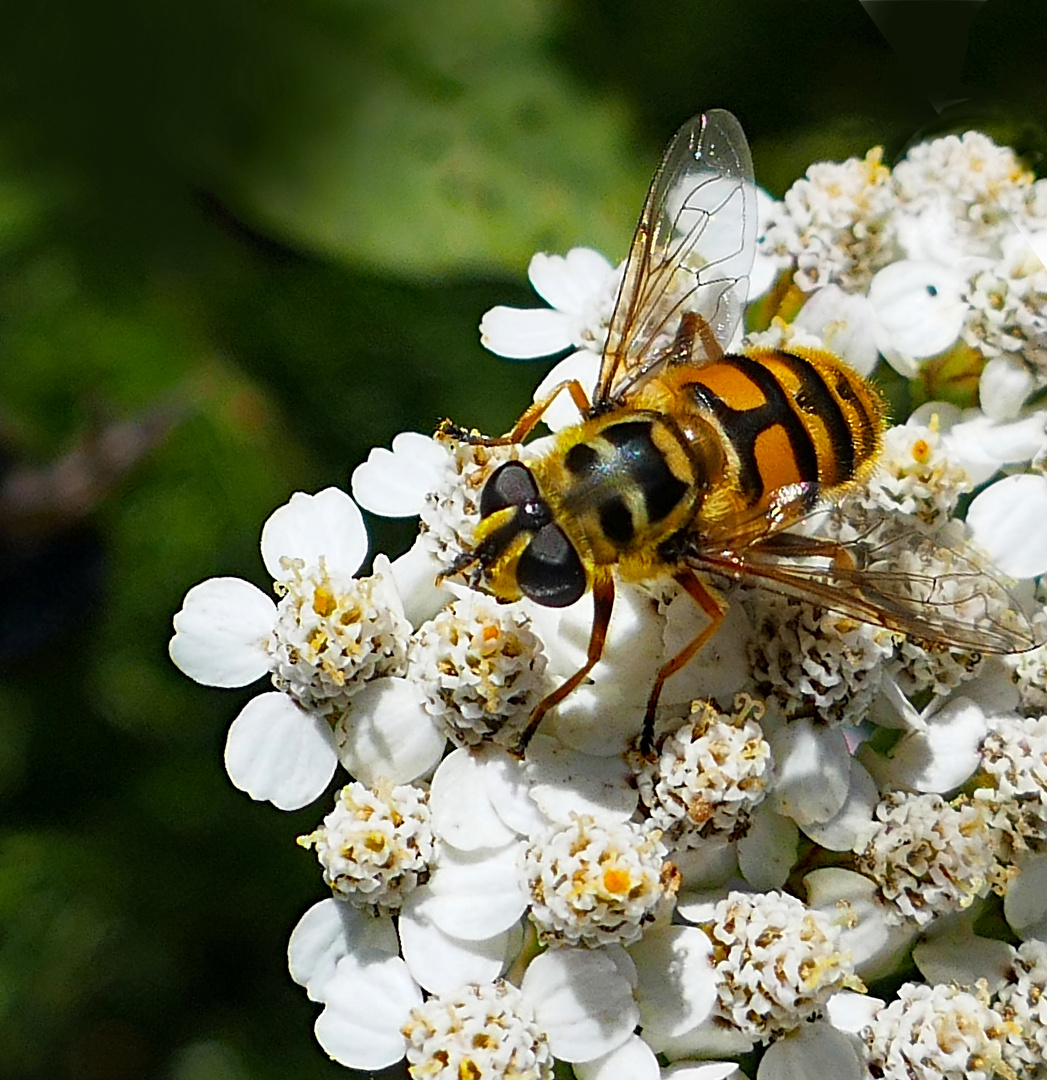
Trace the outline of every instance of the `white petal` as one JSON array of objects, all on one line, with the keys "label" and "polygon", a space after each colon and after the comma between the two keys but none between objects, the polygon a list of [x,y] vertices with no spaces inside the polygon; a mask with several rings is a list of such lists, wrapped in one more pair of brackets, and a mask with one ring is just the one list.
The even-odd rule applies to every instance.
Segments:
[{"label": "white petal", "polygon": [[420,513],[427,495],[437,487],[443,477],[449,457],[447,450],[428,436],[413,432],[402,432],[393,439],[391,451],[380,447],[371,449],[367,461],[355,467],[351,481],[352,495],[359,505],[375,514],[387,517],[410,517]]},{"label": "white petal", "polygon": [[1011,421],[1018,418],[1023,403],[1036,387],[1035,378],[1028,368],[1011,357],[1000,356],[991,358],[985,365],[979,379],[979,403],[986,415],[997,421]]},{"label": "white petal", "polygon": [[954,343],[959,336],[968,307],[962,296],[965,283],[963,275],[958,271],[934,262],[904,260],[889,265],[875,275],[869,288],[869,299],[878,324],[877,338],[880,350],[900,373],[909,377],[915,375],[919,366],[915,361],[938,354]]},{"label": "white petal", "polygon": [[900,245],[910,259],[930,260],[948,264],[958,261],[971,254],[956,228],[955,212],[943,192],[929,205],[924,205],[915,213],[907,208],[899,208],[893,215]]},{"label": "white petal", "polygon": [[1020,876],[1011,882],[1004,898],[1004,913],[1009,924],[1016,934],[1025,941],[1031,938],[1047,941],[1047,854],[1027,858],[1022,864]]},{"label": "white petal", "polygon": [[606,1054],[624,1043],[632,1033],[639,1019],[639,1010],[633,998],[630,985],[606,951],[569,948],[547,950],[528,965],[520,988],[534,1008],[538,1025],[546,1032],[552,1052],[558,1059],[569,1062],[589,1061]]},{"label": "white petal", "polygon": [[826,1013],[829,1020],[837,1030],[852,1034],[860,1034],[870,1026],[879,1010],[886,1004],[882,999],[852,991],[839,991],[831,996],[826,1004]]},{"label": "white petal", "polygon": [[527,753],[526,773],[531,783],[531,796],[538,808],[550,821],[568,823],[573,814],[588,814],[602,822],[623,822],[631,817],[637,805],[638,794],[628,769],[620,758],[601,758],[571,750],[549,737],[539,736],[532,740]]},{"label": "white petal", "polygon": [[843,733],[836,729],[828,730],[805,717],[791,722],[770,738],[777,778],[771,796],[776,812],[791,817],[801,826],[814,821],[827,821],[839,812],[847,796],[850,782],[850,756]]},{"label": "white petal", "polygon": [[888,923],[875,883],[857,872],[838,867],[829,867],[810,872],[804,878],[808,905],[819,910],[841,929],[841,948],[850,953],[858,974],[869,981],[893,971],[919,931],[913,924],[896,926]]},{"label": "white petal", "polygon": [[426,914],[446,934],[469,941],[478,941],[490,938],[510,928],[523,914],[529,900],[518,867],[521,845],[515,842],[500,848],[468,853],[458,851],[446,844],[441,846],[439,860],[429,880],[432,897],[426,905]]},{"label": "white petal", "polygon": [[761,891],[782,888],[796,859],[799,834],[796,824],[791,818],[775,813],[765,802],[757,806],[753,814],[750,829],[738,842],[737,851],[739,868],[747,881],[756,889]]},{"label": "white petal", "polygon": [[672,1060],[694,1057],[707,1058],[719,1058],[743,1054],[752,1048],[756,1040],[735,1029],[723,1027],[716,1023],[716,1017],[711,1017],[690,1031],[676,1037],[669,1037],[654,1033],[648,1034],[647,1040],[654,1050]]},{"label": "white petal", "polygon": [[390,564],[392,578],[403,603],[405,616],[415,629],[433,616],[454,597],[447,587],[436,584],[438,577],[447,566],[440,561],[420,534],[409,549]]},{"label": "white petal", "polygon": [[394,1064],[405,1055],[406,1041],[400,1030],[409,1018],[411,1009],[421,1005],[422,993],[412,979],[404,962],[398,957],[391,957],[361,967],[347,959],[339,962],[334,976],[327,984],[327,1003],[315,1025],[315,1034],[321,1046],[336,1061],[350,1068],[364,1070],[378,1070]]},{"label": "white petal", "polygon": [[268,640],[273,631],[276,617],[276,605],[266,594],[250,583],[238,578],[222,577],[207,580],[191,588],[184,597],[182,609],[174,616],[175,634],[169,645],[171,659],[187,676],[206,686],[235,687],[247,685],[269,672]]},{"label": "white petal", "polygon": [[[559,384],[575,378],[581,385],[591,403],[599,373],[600,357],[590,350],[578,350],[556,364],[538,385],[533,395],[535,402],[549,393]],[[556,398],[543,415],[542,420],[550,430],[555,432],[581,422],[581,416],[566,388]]]},{"label": "white petal", "polygon": [[794,327],[816,333],[824,341],[826,348],[837,354],[862,375],[869,375],[877,363],[878,351],[875,340],[876,320],[868,298],[860,295],[845,293],[838,285],[829,284],[814,292],[805,303],[794,321]]},{"label": "white petal", "polygon": [[852,851],[859,833],[872,821],[874,808],[879,800],[879,791],[870,773],[859,760],[851,759],[850,784],[846,800],[836,815],[824,822],[809,822],[802,826],[803,832],[812,840],[831,851]]},{"label": "white petal", "polygon": [[338,962],[346,957],[353,957],[357,963],[366,964],[398,953],[399,946],[392,920],[388,915],[369,915],[335,898],[328,898],[313,905],[302,917],[292,932],[288,945],[288,964],[290,973],[295,982],[305,987],[310,1000],[325,1002],[325,988],[335,972]]},{"label": "white petal", "polygon": [[230,727],[225,748],[225,766],[233,784],[256,800],[268,800],[279,809],[294,810],[308,805],[324,792],[333,777],[337,762],[331,726],[321,717],[304,710],[284,693],[270,692],[255,697],[243,709]]},{"label": "white petal", "polygon": [[736,1062],[730,1061],[723,1062],[719,1061],[693,1062],[684,1061],[671,1066],[663,1071],[661,1075],[662,1080],[747,1080]]},{"label": "white petal", "polygon": [[1003,478],[982,491],[970,505],[967,516],[975,542],[986,550],[1000,570],[1016,578],[1031,578],[1047,572],[1047,477],[1040,474],[1023,474]]},{"label": "white petal", "polygon": [[923,730],[910,731],[896,744],[888,759],[873,754],[863,755],[863,761],[875,769],[875,775],[882,788],[896,787],[923,792],[946,793],[958,787],[974,773],[980,763],[980,746],[988,730],[989,719],[981,706],[961,695],[952,699],[937,712],[926,718]]},{"label": "white petal", "polygon": [[511,359],[534,359],[553,355],[571,347],[574,339],[575,318],[559,311],[548,309],[521,309],[500,305],[485,312],[480,324],[481,344],[496,355]]},{"label": "white petal", "polygon": [[925,426],[936,427],[941,434],[945,435],[958,423],[963,415],[958,407],[952,403],[936,400],[931,400],[924,403],[912,411],[906,421],[906,426]]},{"label": "white petal", "polygon": [[928,983],[955,983],[967,987],[974,987],[979,980],[985,979],[990,993],[995,993],[1006,981],[1013,964],[1014,950],[1005,942],[976,935],[971,924],[980,906],[937,919],[929,926],[924,940],[920,941],[913,950],[913,960]]},{"label": "white petal", "polygon": [[368,539],[361,512],[348,494],[338,488],[330,487],[312,495],[300,492],[294,493],[288,503],[274,511],[263,527],[261,541],[262,557],[268,571],[275,580],[283,580],[288,574],[281,566],[281,557],[303,559],[308,566],[316,566],[322,556],[329,571],[348,576],[355,574],[367,553]]},{"label": "white petal", "polygon": [[432,893],[428,886],[420,886],[410,897],[400,913],[398,925],[403,955],[412,976],[424,989],[434,994],[449,993],[468,983],[488,984],[501,974],[505,963],[510,935],[507,931],[485,940],[469,941],[449,936],[439,929],[428,915],[426,909],[432,898]]},{"label": "white petal", "polygon": [[[783,268],[788,265],[787,261],[779,257],[766,254],[759,248],[755,255],[749,277],[748,301],[753,301],[762,296],[769,291]],[[733,344],[728,351],[734,353]]]},{"label": "white petal", "polygon": [[385,677],[373,680],[354,695],[349,711],[338,721],[335,730],[338,757],[349,773],[369,786],[384,777],[396,784],[406,783],[428,773],[440,759],[446,740],[425,709],[423,697],[415,684],[404,678]]},{"label": "white petal", "polygon": [[812,1024],[804,1024],[775,1041],[768,1049],[761,1061],[757,1073],[757,1080],[825,1080],[826,1076],[838,1080],[866,1080],[868,1073],[856,1039],[840,1032],[824,1021],[817,1021]]},{"label": "white petal", "polygon": [[[655,673],[666,657],[662,637],[665,622],[658,614],[648,592],[625,583],[619,587],[605,647],[600,660],[592,672],[593,683],[579,687],[557,709],[546,730],[566,745],[590,755],[610,756],[622,753],[642,727],[643,714]],[[543,608],[539,605],[524,605],[550,657],[549,677],[558,681],[571,675],[584,663],[591,631],[593,602],[591,593],[567,609]]]},{"label": "white petal", "polygon": [[489,799],[502,821],[517,834],[523,836],[531,835],[544,825],[545,821],[531,797],[529,784],[525,765],[505,753],[488,752],[484,775]]},{"label": "white petal", "polygon": [[579,1080],[620,1080],[626,1076],[631,1080],[659,1080],[660,1074],[658,1062],[651,1048],[638,1035],[631,1035],[627,1041],[608,1054],[583,1063],[576,1063],[573,1067],[574,1076]]},{"label": "white petal", "polygon": [[672,854],[672,861],[682,875],[681,900],[686,893],[698,891],[705,892],[723,887],[730,879],[738,874],[737,853],[737,843],[721,838],[705,840],[695,848],[676,851]]},{"label": "white petal", "polygon": [[[752,631],[750,623],[741,603],[728,606],[726,616],[712,639],[676,674],[667,680],[660,700],[663,705],[689,702],[697,698],[729,700],[746,685],[751,676],[747,650]],[[664,611],[664,653],[660,663],[671,658],[692,641],[707,624],[708,619],[691,597],[681,589],[670,601]],[[648,681],[652,683],[656,667],[645,674]]]},{"label": "white petal", "polygon": [[954,425],[945,434],[943,443],[950,459],[965,469],[974,484],[981,484],[992,477],[1002,465],[1031,461],[1042,451],[1047,443],[1047,413],[1040,411],[1020,420],[1009,423],[996,423],[984,414]]},{"label": "white petal", "polygon": [[458,748],[442,760],[433,777],[429,803],[434,831],[441,839],[462,851],[473,851],[484,848],[500,848],[516,840],[516,834],[503,821],[489,799],[486,773],[490,756],[475,755],[463,748]]},{"label": "white petal", "polygon": [[705,1020],[711,1011],[717,995],[717,981],[711,958],[712,944],[705,932],[696,927],[666,925],[652,930],[628,950],[636,964],[639,981],[636,992],[644,1031],[655,1031],[662,1035],[673,1036],[686,1032]]},{"label": "white petal", "polygon": [[614,269],[609,261],[598,251],[585,247],[575,247],[565,256],[537,253],[532,257],[528,270],[528,277],[536,292],[554,309],[576,316],[585,315],[594,301],[607,286],[608,279]]}]

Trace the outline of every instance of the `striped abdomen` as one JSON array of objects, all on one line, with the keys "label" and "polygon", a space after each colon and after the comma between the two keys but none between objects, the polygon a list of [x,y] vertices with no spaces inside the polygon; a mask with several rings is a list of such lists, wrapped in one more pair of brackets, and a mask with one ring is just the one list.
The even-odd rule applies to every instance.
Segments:
[{"label": "striped abdomen", "polygon": [[725,451],[725,478],[737,508],[758,509],[765,507],[774,491],[792,484],[816,482],[823,493],[867,474],[880,449],[884,406],[875,389],[833,354],[798,348],[795,353],[757,348],[698,367],[679,368],[676,389],[718,432]]}]

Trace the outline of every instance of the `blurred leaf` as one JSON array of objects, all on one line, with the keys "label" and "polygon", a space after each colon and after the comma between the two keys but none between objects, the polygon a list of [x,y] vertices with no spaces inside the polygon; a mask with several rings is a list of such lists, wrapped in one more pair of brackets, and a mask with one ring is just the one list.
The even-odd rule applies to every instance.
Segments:
[{"label": "blurred leaf", "polygon": [[380,5],[345,2],[330,7],[323,25],[297,27],[302,35],[292,45],[309,52],[311,87],[305,98],[314,107],[295,132],[232,176],[247,211],[295,242],[355,263],[412,275],[459,269],[509,267],[519,274],[537,249],[563,250],[582,242],[604,249],[613,258],[623,257],[653,161],[638,167],[627,143],[628,112],[609,95],[596,96],[571,81],[545,54],[549,7],[543,0],[461,0],[453,5],[435,0],[390,0]]}]

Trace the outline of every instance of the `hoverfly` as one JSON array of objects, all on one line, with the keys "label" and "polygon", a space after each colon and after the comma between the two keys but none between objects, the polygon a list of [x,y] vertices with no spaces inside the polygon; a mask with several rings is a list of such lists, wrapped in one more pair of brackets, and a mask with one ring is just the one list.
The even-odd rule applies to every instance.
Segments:
[{"label": "hoverfly", "polygon": [[[560,392],[570,394],[582,421],[557,433],[552,448],[525,463],[510,460],[493,471],[482,491],[474,547],[448,568],[448,575],[471,569],[470,584],[508,602],[525,597],[550,607],[568,606],[592,590],[593,620],[585,664],[537,705],[521,741],[522,749],[544,716],[584,680],[602,655],[614,602],[616,581],[643,582],[668,575],[693,598],[709,619],[699,634],[657,670],[648,700],[641,749],[651,751],[655,711],[663,685],[711,640],[728,607],[703,577],[711,574],[782,593],[936,646],[991,653],[1019,652],[1038,644],[1021,614],[1005,626],[978,597],[1001,585],[957,552],[946,575],[908,573],[891,566],[891,543],[869,535],[848,541],[787,531],[870,476],[880,454],[886,409],[876,388],[827,350],[748,348],[726,353],[741,320],[756,243],[755,187],[748,143],[734,115],[717,109],[690,120],[673,137],[653,178],[630,248],[592,399],[577,380],[564,381],[527,409],[509,433],[486,444],[521,444]],[[960,582],[966,604],[954,603]]]}]

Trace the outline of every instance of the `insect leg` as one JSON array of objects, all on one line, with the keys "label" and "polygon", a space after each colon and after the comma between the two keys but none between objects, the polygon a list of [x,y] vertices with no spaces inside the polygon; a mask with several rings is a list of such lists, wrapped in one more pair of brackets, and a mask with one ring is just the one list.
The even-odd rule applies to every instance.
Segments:
[{"label": "insect leg", "polygon": [[695,638],[659,669],[648,701],[640,747],[641,752],[646,758],[651,755],[653,748],[654,720],[656,707],[665,681],[685,666],[717,632],[726,615],[726,607],[712,595],[693,571],[685,567],[675,573],[674,578],[688,593],[709,617],[710,621]]},{"label": "insect leg", "polygon": [[567,697],[585,678],[601,657],[605,643],[613,607],[615,592],[613,578],[609,575],[596,577],[593,586],[593,622],[585,664],[559,687],[540,701],[533,712],[527,727],[522,734],[513,753],[521,757],[527,745],[547,712]]},{"label": "insect leg", "polygon": [[520,444],[536,425],[560,393],[567,390],[582,416],[587,416],[591,410],[591,405],[585,390],[578,380],[572,379],[559,383],[548,393],[527,408],[510,431],[499,437],[484,436],[477,432],[468,432],[446,421],[441,425],[441,431],[469,444],[487,446]]},{"label": "insect leg", "polygon": [[780,533],[759,540],[756,545],[760,550],[782,557],[797,558],[821,557],[830,559],[835,570],[846,573],[855,571],[858,565],[853,552],[839,541],[788,533]]},{"label": "insect leg", "polygon": [[562,391],[567,390],[583,417],[587,415],[591,407],[586,391],[578,380],[573,379],[560,382],[549,392],[526,409],[509,433],[499,438],[490,440],[490,444],[515,444],[523,441]]},{"label": "insect leg", "polygon": [[700,339],[704,355],[703,362],[721,360],[724,354],[723,349],[715,337],[711,328],[705,318],[694,312],[686,312],[682,314],[676,336],[669,350],[669,364],[692,364],[695,339]]}]

